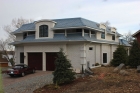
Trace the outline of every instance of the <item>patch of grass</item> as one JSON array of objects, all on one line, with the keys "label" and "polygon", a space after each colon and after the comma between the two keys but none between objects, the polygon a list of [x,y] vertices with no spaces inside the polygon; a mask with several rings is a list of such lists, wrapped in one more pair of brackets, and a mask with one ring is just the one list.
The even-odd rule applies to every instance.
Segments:
[{"label": "patch of grass", "polygon": [[3,84],[2,79],[2,75],[1,66],[0,69],[0,93],[4,93]]}]

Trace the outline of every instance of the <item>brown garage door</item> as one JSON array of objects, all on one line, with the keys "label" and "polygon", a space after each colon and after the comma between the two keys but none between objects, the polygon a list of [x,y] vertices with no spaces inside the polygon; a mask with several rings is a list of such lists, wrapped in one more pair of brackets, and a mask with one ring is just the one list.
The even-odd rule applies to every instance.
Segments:
[{"label": "brown garage door", "polygon": [[0,63],[0,67],[8,67],[8,63]]},{"label": "brown garage door", "polygon": [[28,65],[31,67],[36,67],[37,70],[42,70],[42,53],[28,53]]},{"label": "brown garage door", "polygon": [[48,53],[47,51],[46,56],[46,70],[53,71],[55,70],[55,64],[54,63],[57,57],[57,53],[56,52],[50,53],[51,52]]}]

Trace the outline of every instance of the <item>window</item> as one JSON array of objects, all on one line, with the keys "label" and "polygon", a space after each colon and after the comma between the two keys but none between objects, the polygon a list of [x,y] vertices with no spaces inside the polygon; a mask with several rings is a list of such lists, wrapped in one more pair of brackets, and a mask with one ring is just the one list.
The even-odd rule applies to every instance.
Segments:
[{"label": "window", "polygon": [[101,38],[104,39],[105,39],[105,32],[102,32],[101,34]]},{"label": "window", "polygon": [[42,25],[40,26],[39,27],[39,37],[48,37],[48,25]]},{"label": "window", "polygon": [[23,38],[24,40],[27,36],[27,33],[23,33]]},{"label": "window", "polygon": [[93,50],[93,47],[89,47],[89,50]]},{"label": "window", "polygon": [[115,35],[112,35],[112,40],[115,40]]},{"label": "window", "polygon": [[105,29],[102,29],[104,32],[101,33],[101,38],[104,39],[105,39]]},{"label": "window", "polygon": [[35,35],[35,32],[28,32],[28,35]]},{"label": "window", "polygon": [[103,63],[107,63],[107,53],[103,53]]}]

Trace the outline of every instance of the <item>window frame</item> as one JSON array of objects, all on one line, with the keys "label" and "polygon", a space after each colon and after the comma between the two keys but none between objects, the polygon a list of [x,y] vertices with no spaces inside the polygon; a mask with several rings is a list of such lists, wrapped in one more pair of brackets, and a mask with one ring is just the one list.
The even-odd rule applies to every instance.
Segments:
[{"label": "window frame", "polygon": [[39,28],[39,37],[48,37],[48,27],[49,29],[48,25],[40,25]]},{"label": "window frame", "polygon": [[112,40],[115,40],[115,35],[112,35]]},{"label": "window frame", "polygon": [[101,39],[105,39],[105,28],[104,30],[103,28],[104,32],[101,32]]}]

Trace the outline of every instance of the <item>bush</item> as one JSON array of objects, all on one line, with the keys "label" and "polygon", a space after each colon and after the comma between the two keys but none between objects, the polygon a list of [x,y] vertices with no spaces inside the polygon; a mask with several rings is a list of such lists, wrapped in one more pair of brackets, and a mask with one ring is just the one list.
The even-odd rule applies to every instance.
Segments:
[{"label": "bush", "polygon": [[95,63],[95,66],[98,66],[99,64],[100,63]]},{"label": "bush", "polygon": [[55,61],[55,67],[56,67],[54,72],[53,75],[54,75],[53,82],[54,84],[59,85],[64,83],[68,83],[74,80],[75,78],[74,74],[75,76],[75,74],[72,69],[69,69],[73,67],[72,66],[70,62],[66,57],[64,53],[62,47],[57,55],[58,55],[58,56]]},{"label": "bush", "polygon": [[130,67],[135,67],[136,68],[139,64],[140,66],[140,46],[138,42],[136,41],[138,40],[134,40],[133,44],[132,42],[132,48],[131,46],[130,52],[128,64]]},{"label": "bush", "polygon": [[113,59],[111,61],[111,65],[116,66],[120,65],[122,63],[127,64],[128,59],[127,61],[128,57],[127,52],[123,45],[119,45],[117,49],[115,51],[113,55]]}]

